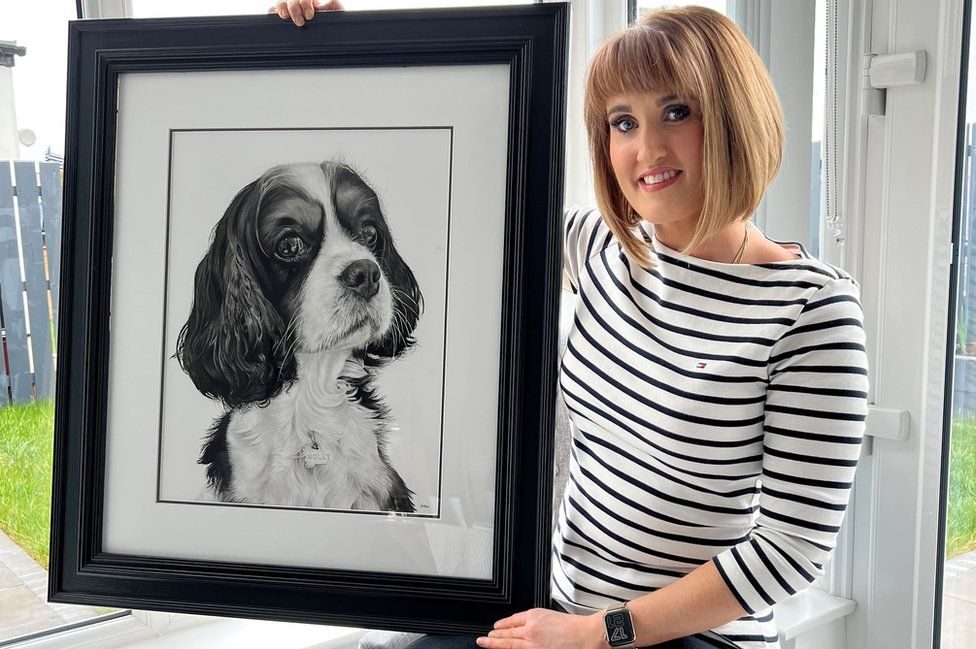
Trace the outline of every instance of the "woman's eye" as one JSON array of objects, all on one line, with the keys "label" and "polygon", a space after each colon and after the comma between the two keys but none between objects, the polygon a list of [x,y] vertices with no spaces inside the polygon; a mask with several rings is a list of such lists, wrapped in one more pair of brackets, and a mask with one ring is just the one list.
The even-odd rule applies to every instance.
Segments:
[{"label": "woman's eye", "polygon": [[667,119],[666,121],[680,122],[687,118],[691,114],[691,110],[687,106],[681,105],[675,105],[667,108],[665,112],[667,116],[678,115],[677,119]]},{"label": "woman's eye", "polygon": [[611,126],[620,132],[626,133],[636,127],[634,120],[628,117],[620,117],[610,122]]},{"label": "woman's eye", "polygon": [[294,235],[284,237],[279,240],[276,246],[276,255],[280,258],[286,260],[291,260],[303,254],[306,250],[306,246],[303,240],[299,237]]},{"label": "woman's eye", "polygon": [[366,224],[360,230],[362,238],[368,246],[372,246],[376,241],[378,237],[378,233],[375,226],[371,224]]}]

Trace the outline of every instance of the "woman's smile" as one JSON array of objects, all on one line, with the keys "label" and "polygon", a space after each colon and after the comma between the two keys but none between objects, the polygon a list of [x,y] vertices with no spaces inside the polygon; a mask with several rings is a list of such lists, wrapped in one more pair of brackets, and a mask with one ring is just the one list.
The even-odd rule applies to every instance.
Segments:
[{"label": "woman's smile", "polygon": [[666,188],[677,182],[681,171],[679,170],[673,170],[659,176],[646,176],[639,178],[638,185],[643,191],[650,192],[655,192]]}]

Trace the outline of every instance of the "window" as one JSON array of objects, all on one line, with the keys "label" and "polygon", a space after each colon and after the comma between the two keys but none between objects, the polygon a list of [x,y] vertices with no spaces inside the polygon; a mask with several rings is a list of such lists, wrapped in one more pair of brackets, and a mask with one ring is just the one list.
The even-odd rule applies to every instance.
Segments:
[{"label": "window", "polygon": [[631,6],[630,15],[634,18],[639,18],[649,11],[660,8],[687,5],[694,5],[706,7],[720,12],[724,14],[728,14],[728,0],[697,0],[693,2],[676,2],[665,0],[628,0]]},{"label": "window", "polygon": [[2,343],[0,370],[0,595],[0,642],[102,618],[113,609],[48,603],[46,599],[53,431],[53,379],[57,275],[55,246],[58,240],[65,119],[67,20],[77,18],[76,0],[60,0],[48,3],[4,3],[0,8],[0,339]]}]

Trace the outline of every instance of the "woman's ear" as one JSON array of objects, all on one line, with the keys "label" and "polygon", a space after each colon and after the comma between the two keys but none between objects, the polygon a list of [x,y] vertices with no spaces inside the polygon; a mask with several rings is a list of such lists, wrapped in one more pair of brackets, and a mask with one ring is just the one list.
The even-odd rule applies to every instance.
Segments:
[{"label": "woman's ear", "polygon": [[286,382],[295,376],[295,359],[288,351],[293,347],[284,340],[285,328],[280,316],[265,295],[258,276],[260,250],[256,240],[256,221],[262,192],[259,182],[254,181],[237,194],[214,229],[210,248],[196,269],[193,300],[189,317],[179,334],[176,357],[199,391],[209,398],[219,399],[231,408],[254,402],[265,402],[278,393]]}]

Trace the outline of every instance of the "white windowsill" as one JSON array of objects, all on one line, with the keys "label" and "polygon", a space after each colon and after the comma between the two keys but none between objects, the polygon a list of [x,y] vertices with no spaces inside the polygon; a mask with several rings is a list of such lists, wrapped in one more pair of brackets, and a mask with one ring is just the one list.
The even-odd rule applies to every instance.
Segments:
[{"label": "white windowsill", "polygon": [[[278,649],[356,649],[359,639],[368,630],[344,627],[170,614],[137,611],[127,616],[14,645],[15,649],[102,649],[123,647],[127,649],[189,649],[200,647],[211,649],[264,649],[269,646]],[[805,633],[851,614],[858,607],[855,601],[830,595],[816,588],[809,588],[774,607],[780,638],[785,645]]]},{"label": "white windowsill", "polygon": [[[216,618],[151,640],[125,645],[131,649],[172,649],[203,646],[213,649],[241,649],[274,646],[283,649],[353,649],[366,630],[347,628],[246,620]],[[855,601],[830,595],[816,588],[809,588],[777,605],[775,611],[781,641],[788,642],[807,632],[851,614],[858,607]]]},{"label": "white windowsill", "polygon": [[133,610],[129,615],[60,632],[56,632],[12,645],[11,649],[191,649],[205,647],[209,649],[265,649],[270,646],[279,649],[356,649],[359,639],[367,631],[354,628],[187,615],[181,615]]},{"label": "white windowsill", "polygon": [[858,607],[855,601],[830,595],[816,588],[809,588],[774,607],[780,638],[784,643],[795,639],[806,632],[851,614]]},{"label": "white windowsill", "polygon": [[342,627],[239,619],[214,618],[200,624],[158,637],[126,645],[127,649],[187,649],[197,647],[205,647],[209,649],[264,649],[268,647],[279,649],[343,649],[356,647],[359,639],[366,631],[362,629]]},{"label": "white windowsill", "polygon": [[[152,639],[125,645],[129,649],[183,649],[191,647],[207,647],[211,649],[240,649],[274,647],[282,649],[355,649],[359,638],[367,631],[362,629],[223,618],[203,618],[204,622]],[[830,595],[816,588],[809,588],[774,607],[781,642],[790,642],[805,633],[851,614],[858,607],[855,601]]]}]

